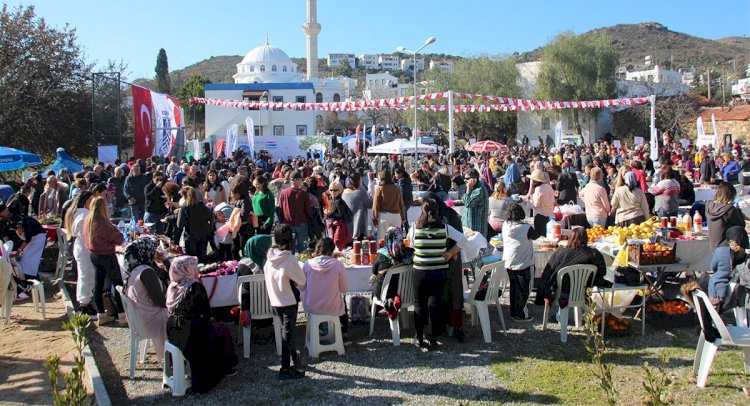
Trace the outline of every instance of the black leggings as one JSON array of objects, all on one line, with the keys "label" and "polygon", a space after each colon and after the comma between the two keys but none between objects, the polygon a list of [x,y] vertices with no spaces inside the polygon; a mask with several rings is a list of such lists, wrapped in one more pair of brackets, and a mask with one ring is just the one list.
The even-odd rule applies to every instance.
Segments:
[{"label": "black leggings", "polygon": [[549,217],[535,213],[534,218],[534,224],[533,224],[536,235],[541,236],[546,235],[546,226],[549,221]]},{"label": "black leggings", "polygon": [[[119,264],[115,254],[105,255],[100,255],[91,253],[91,260],[96,269],[96,275],[94,293],[94,300],[99,312],[104,313],[103,291],[106,279],[109,279],[113,287],[123,285]],[[120,296],[115,289],[112,293],[116,303],[118,313],[123,313],[123,308]]]},{"label": "black leggings", "polygon": [[417,339],[421,341],[424,339],[424,328],[428,323],[428,317],[432,324],[432,330],[428,337],[430,339],[435,338],[442,333],[444,327],[441,310],[442,295],[446,276],[445,270],[436,270],[430,271],[418,270],[414,270],[414,283],[417,296],[417,302],[414,309],[414,320]]}]

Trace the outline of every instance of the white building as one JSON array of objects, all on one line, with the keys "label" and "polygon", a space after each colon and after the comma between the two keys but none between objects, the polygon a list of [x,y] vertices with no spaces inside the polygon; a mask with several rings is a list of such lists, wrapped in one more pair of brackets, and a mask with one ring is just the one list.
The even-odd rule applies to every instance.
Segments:
[{"label": "white building", "polygon": [[334,68],[340,66],[341,61],[346,61],[353,70],[356,66],[355,54],[337,53],[329,53],[327,59],[327,66],[330,68]]},{"label": "white building", "polygon": [[398,70],[400,67],[400,61],[399,57],[392,55],[380,55],[378,60],[381,70],[387,71]]},{"label": "white building", "polygon": [[370,88],[381,87],[390,87],[398,83],[397,78],[388,72],[382,73],[370,73],[366,74],[365,79],[365,83],[366,87]]},{"label": "white building", "polygon": [[683,81],[682,74],[673,70],[662,69],[656,64],[653,69],[641,70],[626,73],[625,80],[656,83],[675,84],[681,84]]},{"label": "white building", "polygon": [[359,59],[360,66],[361,66],[369,70],[376,70],[380,69],[379,55],[375,54],[360,54]]},{"label": "white building", "polygon": [[429,66],[429,70],[438,69],[443,72],[452,72],[454,69],[454,63],[451,61],[439,61],[431,60]]},{"label": "white building", "polygon": [[412,94],[409,90],[412,85],[398,83],[398,79],[394,76],[387,72],[383,73],[366,74],[365,81],[365,89],[363,95],[363,99],[377,99],[386,98],[403,97]]},{"label": "white building", "polygon": [[[401,70],[410,70],[412,69],[412,65],[414,65],[414,59],[412,58],[404,58],[402,59],[401,60],[401,67],[400,65]],[[423,70],[424,72],[425,64],[424,58],[418,58],[416,61],[416,66],[417,72],[422,72]]]},{"label": "white building", "polygon": [[743,99],[750,99],[750,78],[746,78],[738,80],[737,84],[732,85],[732,96],[739,97]]}]

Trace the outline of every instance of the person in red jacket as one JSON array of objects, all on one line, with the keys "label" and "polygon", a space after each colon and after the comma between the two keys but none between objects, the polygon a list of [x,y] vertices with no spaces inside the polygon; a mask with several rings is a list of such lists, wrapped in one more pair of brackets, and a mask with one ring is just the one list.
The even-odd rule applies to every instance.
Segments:
[{"label": "person in red jacket", "polygon": [[307,193],[301,189],[303,184],[303,175],[298,171],[294,171],[291,176],[292,183],[292,187],[283,190],[279,196],[280,218],[280,222],[289,225],[293,230],[295,237],[295,248],[296,252],[301,252],[305,249],[304,245],[309,236],[309,229],[308,220],[312,214],[312,206]]}]

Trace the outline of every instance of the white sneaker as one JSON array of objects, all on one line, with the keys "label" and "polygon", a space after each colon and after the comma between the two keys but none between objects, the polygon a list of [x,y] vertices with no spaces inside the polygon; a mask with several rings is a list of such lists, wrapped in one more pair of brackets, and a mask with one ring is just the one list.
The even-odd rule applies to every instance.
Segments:
[{"label": "white sneaker", "polygon": [[22,292],[18,294],[16,298],[16,301],[21,301],[29,299],[29,297],[26,293]]}]

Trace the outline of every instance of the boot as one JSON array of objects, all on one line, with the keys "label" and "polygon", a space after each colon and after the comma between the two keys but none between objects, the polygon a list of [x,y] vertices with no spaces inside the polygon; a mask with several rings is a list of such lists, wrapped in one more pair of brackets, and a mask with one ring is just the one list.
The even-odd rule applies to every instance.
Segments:
[{"label": "boot", "polygon": [[110,323],[114,321],[114,316],[107,315],[106,313],[99,313],[97,316],[97,324],[98,326],[102,326]]}]

